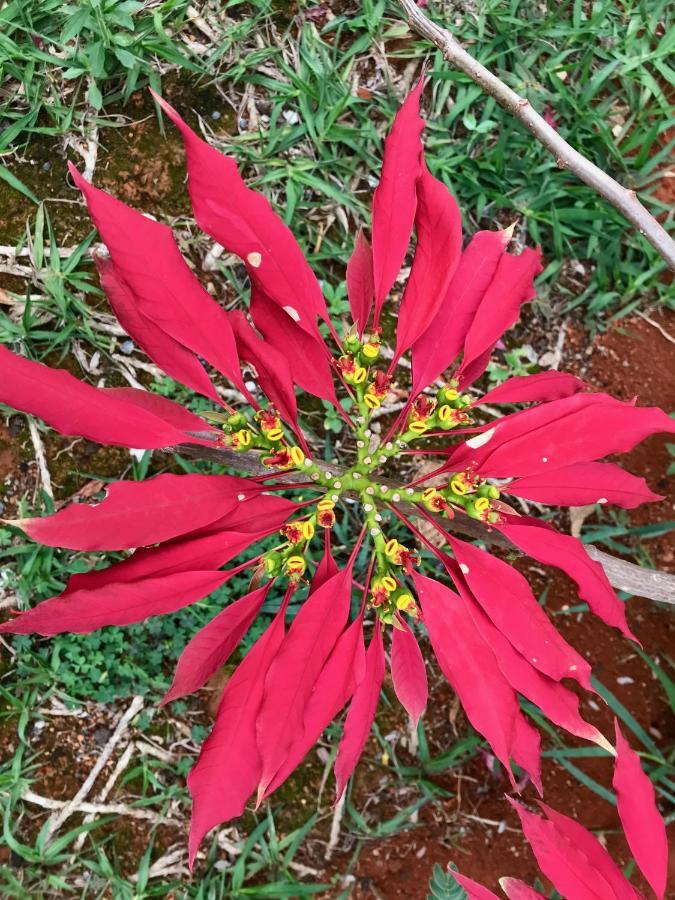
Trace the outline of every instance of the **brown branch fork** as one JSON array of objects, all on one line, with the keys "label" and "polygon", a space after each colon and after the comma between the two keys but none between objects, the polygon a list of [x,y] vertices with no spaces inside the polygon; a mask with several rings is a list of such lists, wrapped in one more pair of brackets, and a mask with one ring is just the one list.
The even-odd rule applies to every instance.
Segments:
[{"label": "brown branch fork", "polygon": [[467,52],[452,34],[429,19],[413,0],[397,0],[413,29],[440,49],[447,62],[467,75],[527,128],[538,142],[553,154],[559,167],[571,171],[610,203],[639,230],[667,262],[671,269],[675,270],[675,242],[655,217],[650,214],[640,201],[635,191],[624,187],[566,142],[554,128],[533,108],[528,99],[519,95]]},{"label": "brown branch fork", "polygon": [[[675,575],[640,566],[613,556],[588,543],[585,547],[590,557],[600,563],[613,587],[633,595],[642,596],[655,601],[675,605]],[[227,448],[216,446],[212,448],[193,444],[182,444],[172,450],[186,457],[209,460],[253,476],[272,475],[272,471],[261,464],[259,451],[237,452]],[[456,510],[454,519],[437,516],[444,529],[475,539],[480,539],[487,545],[499,547],[519,555],[524,555],[502,535],[479,521],[471,518],[460,510]],[[276,477],[270,491],[282,485],[292,486],[296,482],[305,482],[306,478],[302,472],[295,471]],[[409,517],[421,517],[415,506],[402,501],[396,505]],[[325,464],[314,459],[316,465],[327,470],[339,478],[343,473],[339,466]],[[404,486],[384,478],[379,478],[381,483],[394,490],[404,491]],[[319,492],[327,490],[318,483],[313,489]],[[212,439],[212,433],[206,432],[198,436]]]}]

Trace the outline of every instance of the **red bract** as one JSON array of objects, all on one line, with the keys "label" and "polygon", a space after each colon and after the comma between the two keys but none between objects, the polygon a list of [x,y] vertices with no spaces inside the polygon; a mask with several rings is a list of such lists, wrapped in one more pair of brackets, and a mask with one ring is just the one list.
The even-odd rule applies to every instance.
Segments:
[{"label": "red bract", "polygon": [[[125,330],[166,373],[214,404],[200,416],[156,394],[130,388],[101,390],[0,347],[0,401],[41,418],[62,433],[126,447],[157,450],[185,444],[228,452],[230,463],[254,450],[261,465],[256,476],[162,473],[142,483],[118,482],[98,504],[72,504],[50,516],[13,522],[35,540],[84,551],[136,549],[120,562],[70,578],[64,592],[0,625],[0,632],[54,634],[136,622],[194,603],[251,567],[251,581],[186,646],[165,702],[198,689],[231,655],[265,603],[281,609],[227,682],[212,732],[188,781],[194,804],[190,859],[209,829],[273,793],[294,770],[333,718],[350,703],[336,760],[337,794],[341,795],[368,741],[390,650],[393,687],[414,723],[428,702],[425,662],[416,641],[422,616],[433,650],[477,731],[488,741],[516,788],[515,763],[541,792],[539,735],[520,710],[519,696],[526,697],[558,726],[607,748],[607,739],[583,719],[566,679],[590,688],[590,664],[562,639],[519,571],[501,559],[448,533],[457,512],[495,528],[529,556],[567,571],[594,613],[632,638],[624,610],[598,564],[590,560],[580,542],[516,511],[501,499],[503,493],[549,503],[614,503],[628,507],[657,498],[642,481],[600,457],[627,450],[652,432],[675,430],[665,413],[586,391],[580,379],[553,371],[513,378],[484,395],[466,388],[484,372],[496,343],[534,293],[534,279],[542,267],[538,249],[510,255],[511,229],[478,232],[463,249],[458,204],[422,160],[421,80],[402,106],[386,140],[381,180],[374,196],[371,240],[359,230],[346,275],[353,326],[340,338],[329,319],[319,284],[295,239],[264,198],[244,185],[235,162],[201,140],[163,100],[158,102],[182,133],[186,148],[190,194],[198,224],[245,263],[251,282],[249,309],[227,312],[202,286],[167,229],[75,176],[110,254],[97,260],[103,285]],[[298,402],[296,387],[333,405],[354,432],[348,469],[311,458],[317,408]],[[382,483],[380,468],[426,439],[445,476],[439,486],[426,488],[422,477],[397,489]],[[659,890],[663,855],[640,842],[626,788],[641,779],[629,759],[616,777],[621,806],[638,861]],[[409,253],[413,228],[417,240],[391,352],[383,354],[381,322],[387,298]],[[363,526],[347,564],[339,568],[331,551],[331,527],[344,516],[346,495]],[[379,445],[369,423],[394,386],[399,396],[410,388],[403,410]],[[399,511],[403,498],[429,519],[445,546],[438,548]],[[529,831],[559,847],[561,823],[531,824]],[[432,578],[420,571],[420,545],[437,556],[442,574]],[[482,405],[531,404],[485,422]],[[278,531],[277,544],[258,556],[251,546]],[[407,352],[412,360],[412,386],[398,361]],[[350,621],[356,585],[361,593],[361,611]],[[339,400],[337,387],[352,399],[349,415]],[[283,496],[293,483],[299,503]],[[298,611],[286,630],[286,609]]]}]

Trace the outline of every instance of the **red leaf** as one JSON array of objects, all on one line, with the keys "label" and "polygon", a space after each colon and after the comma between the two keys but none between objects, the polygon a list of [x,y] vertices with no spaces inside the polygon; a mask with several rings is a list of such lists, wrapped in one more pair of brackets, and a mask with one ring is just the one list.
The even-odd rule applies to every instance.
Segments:
[{"label": "red leaf", "polygon": [[323,556],[316,569],[312,580],[310,590],[313,592],[323,585],[324,583],[338,573],[338,568],[331,551],[331,546],[330,529],[325,529],[325,548]]},{"label": "red leaf", "polygon": [[338,406],[338,400],[336,395],[329,362],[329,353],[321,340],[316,340],[298,326],[291,316],[267,297],[260,289],[253,286],[251,290],[250,312],[256,327],[270,344],[285,355],[290,364],[293,381],[305,391]]},{"label": "red leaf", "polygon": [[195,692],[205,684],[227,661],[258,614],[272,583],[271,581],[226,607],[192,637],[179,658],[171,686],[162,699],[161,706],[178,698]]},{"label": "red leaf", "polygon": [[22,358],[0,345],[0,401],[15,409],[35,415],[62,434],[80,436],[99,443],[146,449],[166,447],[191,440],[186,434],[149,412],[140,410],[119,397],[81,382],[64,370],[53,368]]},{"label": "red leaf", "polygon": [[515,693],[502,674],[492,651],[479,634],[464,602],[450,589],[432,579],[413,571],[412,575],[433,649],[442,671],[459,697],[467,717],[473,726],[489,743],[497,757],[503,764],[513,783],[513,777],[509,762],[519,710]]},{"label": "red leaf", "polygon": [[385,141],[381,177],[373,198],[372,223],[372,249],[375,298],[374,328],[378,327],[382,305],[399,273],[409,246],[417,202],[416,183],[421,170],[422,141],[420,136],[425,124],[419,114],[420,97],[424,84],[423,76],[415,88],[409,93],[396,115],[390,132]]},{"label": "red leaf", "polygon": [[475,464],[482,477],[533,476],[545,471],[597,459],[609,454],[629,451],[644,438],[658,432],[675,433],[675,421],[656,407],[636,407],[603,394],[583,393],[525,410],[503,418],[493,427],[459,447],[448,460],[448,468]]},{"label": "red leaf", "polygon": [[364,676],[356,688],[345,721],[343,736],[340,741],[334,766],[336,782],[336,802],[340,799],[348,781],[360,759],[374,721],[385,671],[385,660],[380,621],[376,618],[374,632],[366,652]]},{"label": "red leaf", "polygon": [[525,553],[545,565],[555,566],[563,571],[576,582],[580,598],[587,603],[596,616],[609,625],[617,628],[627,637],[639,643],[627,624],[625,606],[617,597],[601,565],[589,557],[581,541],[571,536],[562,534],[544,523],[527,517],[509,517],[508,522],[495,527]]},{"label": "red leaf", "polygon": [[535,297],[534,279],[542,270],[540,249],[534,250],[526,248],[518,257],[507,254],[501,256],[492,280],[480,303],[465,339],[463,359],[457,377],[464,388],[479,377],[485,369],[491,353],[500,336],[517,321],[522,304]]},{"label": "red leaf", "polygon": [[116,276],[125,282],[135,299],[137,310],[177,342],[205,359],[246,394],[239,366],[232,329],[224,311],[201,285],[181,254],[169,227],[148,218],[88,183],[70,163],[69,169],[74,180],[86,199],[90,214],[109,252]]},{"label": "red leaf", "polygon": [[499,261],[510,239],[510,231],[481,231],[474,235],[461,256],[458,267],[449,285],[446,295],[429,327],[415,343],[412,350],[413,393],[417,394],[430,384],[453,363],[461,349],[478,307],[493,277]]},{"label": "red leaf", "polygon": [[631,509],[645,502],[652,502],[665,499],[650,490],[644,478],[637,477],[614,463],[587,462],[545,471],[539,474],[516,479],[502,489],[505,493],[546,504],[569,506],[579,506],[597,503],[609,503]]},{"label": "red leaf", "polygon": [[103,393],[139,407],[178,429],[187,433],[198,433],[211,432],[215,440],[222,437],[222,432],[181,405],[160,395],[148,391],[130,387],[123,387],[119,388],[105,388],[101,389]]},{"label": "red leaf", "polygon": [[426,167],[422,158],[421,171],[417,184],[417,205],[415,219],[415,227],[417,239],[413,263],[403,296],[398,315],[396,337],[396,348],[390,371],[398,359],[426,330],[444,301],[449,284],[458,266],[462,250],[462,229],[461,214],[454,198],[443,183],[432,176]]},{"label": "red leaf", "polygon": [[290,230],[274,212],[264,196],[248,188],[240,176],[234,159],[223,155],[200,139],[165,101],[153,93],[156,101],[181,132],[187,156],[188,185],[195,218],[200,228],[245,262],[251,281],[259,285],[274,302],[293,316],[302,329],[315,337],[319,336],[316,317],[329,321],[325,303],[318,282]]},{"label": "red leaf", "polygon": [[615,718],[616,744],[616,755],[613,782],[619,816],[631,851],[640,869],[659,900],[665,896],[668,868],[668,844],[665,825],[657,809],[654,789],[650,780],[642,768],[639,756],[632,749],[622,734],[617,720]]},{"label": "red leaf", "polygon": [[356,239],[354,250],[347,265],[346,276],[346,282],[352,320],[357,329],[358,335],[362,336],[367,327],[373,306],[374,298],[373,264],[371,247],[361,228]]},{"label": "red leaf", "polygon": [[563,896],[580,900],[600,900],[615,896],[610,887],[597,868],[591,864],[582,849],[565,837],[552,822],[546,821],[527,810],[508,796],[507,799],[518,813],[525,836],[532,848],[541,870]]},{"label": "red leaf", "polygon": [[284,639],[284,622],[286,603],[284,603],[272,623],[254,645],[237,668],[228,682],[220,702],[213,729],[201,749],[199,759],[188,776],[187,784],[193,799],[193,806],[189,842],[189,862],[192,866],[203,837],[214,826],[241,815],[260,777],[261,763],[256,741],[256,721],[261,705],[266,675]]},{"label": "red leaf", "polygon": [[222,531],[204,534],[200,530],[154,548],[138,550],[127,559],[103,569],[74,575],[69,579],[64,596],[83,590],[92,591],[99,588],[137,581],[146,577],[196,570],[216,569],[230,561],[262,537],[267,536],[271,531],[244,533]]},{"label": "red leaf", "polygon": [[520,880],[515,878],[506,877],[499,880],[500,885],[509,900],[548,900],[545,896],[540,893]]},{"label": "red leaf", "polygon": [[273,793],[297,767],[317,741],[323,732],[349,700],[365,673],[365,650],[363,641],[362,616],[360,615],[341,635],[319,676],[306,708],[303,721],[303,728],[294,736],[286,758],[265,792],[265,798]]},{"label": "red leaf", "polygon": [[600,872],[602,876],[611,887],[612,891],[611,897],[615,897],[627,900],[641,900],[642,895],[633,887],[596,837],[575,820],[560,813],[543,803],[539,802],[541,808],[560,834],[572,843],[585,856],[592,866]]},{"label": "red leaf", "polygon": [[159,543],[216,521],[237,505],[237,480],[227,476],[192,474],[177,475],[163,474],[142,482],[122,481],[108,485],[106,497],[95,505],[72,503],[53,515],[20,520],[14,523],[34,540],[46,545],[79,550],[119,550]]},{"label": "red leaf", "polygon": [[474,402],[473,406],[481,406],[488,403],[492,404],[534,402],[550,401],[570,396],[584,389],[585,385],[582,380],[570,374],[551,370],[531,375],[512,377],[491,390]]},{"label": "red leaf", "polygon": [[239,356],[254,366],[256,371],[258,384],[269,400],[276,408],[283,420],[297,431],[297,406],[290,366],[286,356],[273,346],[257,336],[241,311],[233,311],[230,315]]},{"label": "red leaf", "polygon": [[537,790],[540,796],[543,796],[543,786],[541,776],[541,741],[539,733],[521,713],[516,719],[511,752],[511,756],[518,766],[527,774]]},{"label": "red leaf", "polygon": [[275,530],[281,527],[293,513],[299,509],[299,505],[282,496],[262,494],[243,501],[232,512],[225,515],[222,520],[218,520],[212,527],[229,531],[250,532],[261,532],[265,530]]},{"label": "red leaf", "polygon": [[127,285],[117,274],[111,261],[95,254],[94,258],[102,285],[116,317],[126,332],[147,355],[154,362],[168,375],[191,389],[220,403],[219,397],[208,375],[195,355],[140,312],[137,300]]},{"label": "red leaf", "polygon": [[457,585],[463,598],[468,603],[470,612],[481,635],[493,651],[500,669],[511,686],[519,693],[536,705],[551,721],[572,734],[594,742],[609,750],[608,742],[598,730],[583,719],[579,712],[579,698],[564,686],[542,674],[529,663],[527,659],[518,652],[509,641],[493,624],[458,580]]},{"label": "red leaf", "polygon": [[511,566],[477,547],[446,535],[471,592],[497,628],[526,659],[542,673],[557,681],[567,677],[573,678],[590,691],[590,665],[562,637],[552,624],[532,593],[526,579]]},{"label": "red leaf", "polygon": [[499,900],[496,895],[474,880],[448,867],[447,873],[453,877],[464,890],[467,896],[467,900]]},{"label": "red leaf", "polygon": [[66,632],[84,634],[108,625],[126,625],[139,622],[149,617],[173,612],[207,596],[229,579],[228,573],[216,571],[185,571],[177,573],[147,578],[127,583],[115,583],[92,590],[77,590],[44,601],[13,619],[0,625],[0,633],[53,635]]},{"label": "red leaf", "polygon": [[347,621],[350,607],[352,567],[351,562],[346,568],[330,579],[304,602],[294,620],[282,647],[269,672],[265,685],[265,694],[257,724],[258,746],[262,760],[262,771],[258,791],[259,800],[284,762],[295,736],[303,728],[303,719],[309,698],[321,671]]},{"label": "red leaf", "polygon": [[391,664],[392,680],[397,697],[405,709],[416,727],[428,701],[428,689],[426,671],[424,660],[416,639],[411,629],[405,624],[402,630],[396,627],[392,629]]}]

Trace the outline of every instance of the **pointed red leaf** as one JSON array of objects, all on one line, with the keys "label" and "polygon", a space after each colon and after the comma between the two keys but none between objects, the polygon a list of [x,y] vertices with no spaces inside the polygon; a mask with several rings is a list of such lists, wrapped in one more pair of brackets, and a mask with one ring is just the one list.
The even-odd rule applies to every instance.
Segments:
[{"label": "pointed red leaf", "polygon": [[241,501],[236,508],[215,523],[211,527],[241,532],[261,532],[267,529],[275,530],[281,527],[293,513],[299,510],[299,505],[285,497],[268,494],[261,494],[248,500],[244,496],[238,497]]},{"label": "pointed red leaf", "polygon": [[267,297],[264,292],[254,285],[251,290],[250,312],[256,327],[268,342],[286,356],[291,368],[291,374],[294,382],[305,391],[338,406],[338,401],[330,368],[328,351],[322,341],[316,340],[298,326],[291,316]]},{"label": "pointed red leaf", "polygon": [[345,721],[343,735],[340,741],[334,766],[334,772],[336,780],[336,802],[339,800],[362,754],[375,718],[385,671],[385,660],[380,620],[376,618],[374,632],[365,655],[365,671],[362,679],[356,688]]},{"label": "pointed red leaf", "polygon": [[257,724],[258,746],[262,760],[262,772],[259,785],[259,798],[263,795],[287,756],[295,735],[301,731],[308,701],[320,673],[347,621],[351,595],[352,564],[350,564],[307,598],[294,620],[281,649],[270,670],[266,681],[264,698]]},{"label": "pointed red leaf", "polygon": [[518,320],[521,306],[535,297],[534,278],[542,271],[540,247],[536,251],[526,247],[519,256],[503,254],[500,258],[493,278],[479,305],[465,339],[463,359],[457,376],[462,386],[467,386],[477,379],[486,368],[490,353],[503,333]]},{"label": "pointed red leaf", "polygon": [[286,423],[297,430],[297,405],[291,373],[291,368],[286,356],[277,350],[273,345],[258,337],[241,311],[235,311],[229,314],[240,359],[246,361],[254,366],[256,373],[256,379],[261,389]]},{"label": "pointed red leaf", "polygon": [[124,281],[133,295],[138,312],[148,319],[177,342],[202,357],[245,393],[230,323],[224,311],[202,286],[187,264],[176,243],[170,228],[144,216],[105,192],[90,185],[71,164],[69,170],[76,184],[83,193],[91,216],[109,252],[116,276]]},{"label": "pointed red leaf", "polygon": [[592,865],[581,848],[571,841],[551,823],[530,812],[510,797],[506,797],[518,813],[525,836],[531,846],[541,870],[563,896],[580,900],[602,900],[615,896],[610,886],[596,867]]},{"label": "pointed red leaf", "polygon": [[347,265],[346,276],[346,282],[352,320],[357,329],[357,333],[362,336],[368,325],[373,306],[374,298],[373,264],[371,247],[361,228],[359,228],[353,252]]},{"label": "pointed red leaf", "polygon": [[598,503],[608,503],[631,509],[643,503],[663,500],[662,496],[652,492],[643,478],[635,476],[614,463],[587,462],[545,471],[539,474],[516,479],[502,489],[506,493],[545,504],[568,506],[580,506]]},{"label": "pointed red leaf", "polygon": [[473,405],[533,402],[550,401],[570,396],[583,390],[585,385],[582,380],[570,374],[551,370],[531,375],[521,376],[514,376],[486,393],[478,400]]},{"label": "pointed red leaf", "polygon": [[567,677],[573,678],[590,691],[590,665],[560,635],[534,597],[526,580],[516,569],[483,550],[446,534],[446,536],[472,594],[497,628],[528,661],[541,672],[557,681]]},{"label": "pointed red leaf", "polygon": [[416,727],[428,701],[428,688],[425,663],[417,641],[411,629],[405,624],[402,630],[396,627],[392,629],[391,662],[391,674],[396,695]]},{"label": "pointed red leaf", "polygon": [[142,482],[121,481],[108,485],[105,498],[96,504],[72,503],[53,515],[15,521],[16,525],[34,540],[43,544],[78,550],[119,550],[159,543],[214,522],[237,506],[237,478],[234,487],[229,476],[190,474],[163,474]]},{"label": "pointed red leaf", "polygon": [[473,726],[487,741],[513,781],[509,762],[519,710],[516,695],[502,674],[492,651],[479,634],[465,603],[452,590],[434,580],[413,571],[413,578],[434,653],[444,674],[459,697],[467,717]]},{"label": "pointed red leaf", "polygon": [[94,258],[102,285],[116,317],[126,332],[133,340],[162,371],[179,382],[195,391],[220,403],[217,392],[204,368],[195,355],[139,311],[139,304],[126,283],[117,274],[111,261],[96,254]]},{"label": "pointed red leaf", "polygon": [[265,681],[270,667],[284,639],[284,620],[286,606],[284,602],[272,623],[254,645],[228,681],[219,705],[213,729],[203,745],[197,762],[188,776],[187,783],[193,802],[189,842],[189,862],[192,867],[200,844],[207,832],[216,825],[241,815],[260,778],[261,762],[256,741],[256,721],[262,700]]},{"label": "pointed red leaf", "polygon": [[417,205],[415,219],[415,227],[417,239],[413,263],[403,296],[398,315],[396,337],[396,348],[391,368],[395,365],[396,360],[412,346],[416,340],[422,336],[433,320],[445,298],[449,284],[458,266],[462,250],[462,226],[461,215],[455,199],[443,183],[432,176],[422,160],[421,173],[417,183]]},{"label": "pointed red leaf", "polygon": [[467,896],[467,900],[499,900],[496,895],[479,883],[472,879],[448,867],[447,873],[453,877],[464,890]]},{"label": "pointed red leaf", "polygon": [[290,230],[274,212],[264,196],[248,188],[239,174],[235,160],[222,154],[199,138],[166,101],[154,94],[156,100],[181,133],[186,150],[189,190],[195,218],[200,228],[245,262],[252,282],[259,284],[268,296],[293,316],[303,330],[315,336],[319,335],[316,320],[317,315],[328,322],[328,315],[319,284]]},{"label": "pointed red leaf", "polygon": [[617,720],[615,720],[616,742],[616,756],[613,780],[613,787],[616,795],[618,812],[629,847],[640,869],[659,900],[665,896],[668,868],[668,844],[665,825],[657,809],[654,788],[647,774],[643,771],[639,756],[630,746],[622,734]]},{"label": "pointed red leaf", "polygon": [[378,327],[382,306],[401,269],[409,245],[417,203],[416,184],[420,172],[422,148],[421,133],[425,125],[419,114],[420,97],[424,84],[423,76],[415,88],[409,93],[396,115],[390,132],[385,141],[381,177],[373,198],[372,223],[372,249],[375,298],[374,328]]},{"label": "pointed red leaf", "polygon": [[0,401],[15,409],[35,415],[62,434],[80,436],[99,443],[146,449],[166,447],[191,440],[186,434],[149,412],[140,410],[119,397],[86,384],[61,369],[56,369],[22,358],[0,345]]},{"label": "pointed red leaf", "polygon": [[66,632],[84,634],[108,625],[126,625],[139,622],[149,617],[173,612],[206,597],[227,580],[228,573],[216,571],[186,571],[178,573],[147,578],[127,583],[116,583],[91,590],[77,590],[43,601],[35,607],[0,625],[0,633],[55,635]]},{"label": "pointed red leaf", "polygon": [[499,880],[500,885],[509,900],[548,900],[545,896],[520,880],[515,878],[505,877]]},{"label": "pointed red leaf", "polygon": [[625,606],[617,597],[601,565],[589,557],[581,541],[574,537],[560,533],[551,526],[529,517],[509,517],[508,522],[496,526],[506,537],[526,554],[546,565],[554,566],[562,570],[576,582],[580,598],[586,602],[595,615],[607,624],[618,629],[627,637],[638,642],[627,624]]},{"label": "pointed red leaf", "polygon": [[306,708],[301,731],[294,736],[285,760],[265,792],[266,797],[273,793],[292,773],[316,743],[323,732],[353,695],[365,672],[365,649],[363,639],[362,616],[360,615],[341,635],[319,676]]},{"label": "pointed red leaf", "polygon": [[323,556],[316,569],[312,580],[310,590],[313,592],[323,585],[324,583],[338,573],[338,567],[332,554],[331,547],[330,529],[325,529],[325,547]]},{"label": "pointed red leaf", "polygon": [[541,775],[541,739],[539,733],[521,713],[516,719],[511,752],[511,755],[516,764],[527,774],[540,795],[543,796],[543,787]]},{"label": "pointed red leaf", "polygon": [[178,698],[199,690],[227,661],[259,613],[272,582],[269,582],[229,605],[212,619],[191,638],[179,658],[171,685],[161,701],[161,706]]},{"label": "pointed red leaf", "polygon": [[577,849],[583,853],[593,867],[600,872],[613,891],[611,897],[621,898],[621,900],[641,900],[642,896],[630,883],[597,838],[577,821],[558,812],[540,801],[539,805],[558,832],[573,844]]},{"label": "pointed red leaf", "polygon": [[413,393],[418,394],[451,366],[461,349],[478,307],[492,280],[499,261],[509,241],[509,233],[504,231],[482,231],[475,234],[462,254],[458,267],[448,287],[445,298],[425,333],[414,343],[412,351]]},{"label": "pointed red leaf", "polygon": [[130,387],[121,387],[119,388],[101,388],[103,394],[115,397],[129,404],[137,406],[176,428],[187,433],[212,433],[214,442],[222,437],[223,432],[176,402],[153,392]]}]

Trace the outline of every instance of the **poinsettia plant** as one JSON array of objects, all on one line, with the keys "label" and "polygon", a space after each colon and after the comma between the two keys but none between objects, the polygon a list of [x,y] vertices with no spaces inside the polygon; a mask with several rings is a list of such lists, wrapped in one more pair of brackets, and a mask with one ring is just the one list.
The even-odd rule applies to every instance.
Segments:
[{"label": "poinsettia plant", "polygon": [[[157,101],[184,137],[191,200],[198,226],[245,264],[251,284],[248,310],[225,311],[205,289],[183,257],[168,227],[124,205],[71,170],[109,254],[97,260],[103,287],[124,330],[168,375],[211,402],[213,409],[201,417],[161,396],[131,388],[97,388],[0,347],[0,401],[41,418],[61,433],[128,448],[219,447],[260,459],[263,475],[161,474],[142,483],[119,481],[97,505],[72,504],[52,515],[13,522],[37,542],[81,551],[134,550],[123,561],[69,579],[64,592],[0,625],[1,632],[53,635],[137,622],[199,601],[242,571],[251,570],[250,592],[230,603],[187,643],[164,703],[197,690],[225,664],[268,598],[280,596],[277,615],[235,670],[223,692],[214,726],[187,781],[193,797],[190,861],[210,828],[241,813],[252,796],[259,803],[283,784],[340,710],[349,705],[335,763],[338,796],[343,792],[368,739],[389,657],[395,692],[415,723],[428,702],[425,666],[416,638],[424,632],[474,728],[488,741],[515,786],[514,761],[541,791],[539,734],[519,709],[522,694],[562,729],[609,748],[608,740],[580,715],[577,695],[564,684],[568,678],[590,691],[590,665],[556,630],[521,574],[509,563],[456,536],[452,518],[463,516],[501,534],[524,553],[567,572],[594,613],[632,639],[624,611],[600,565],[590,559],[580,542],[512,508],[511,496],[551,504],[610,503],[629,508],[657,498],[643,480],[599,458],[629,449],[652,432],[675,430],[665,413],[587,390],[581,379],[554,371],[512,378],[484,395],[474,388],[502,334],[516,321],[542,265],[539,248],[510,254],[511,229],[477,232],[464,247],[458,204],[424,164],[419,83],[400,108],[385,143],[381,178],[373,197],[371,239],[359,232],[346,275],[352,322],[344,332],[330,320],[320,285],[289,230],[263,196],[244,185],[235,162],[206,143],[158,96]],[[298,391],[332,404],[353,434],[352,464],[338,473],[332,462],[318,459],[302,422]],[[331,550],[331,530],[347,501],[361,522],[348,562],[339,570]],[[399,489],[382,477],[383,468],[403,454],[427,455],[437,464]],[[392,347],[384,346],[382,317],[415,233],[413,264],[398,306],[389,301],[397,325]],[[395,387],[405,406],[378,438],[371,426]],[[276,546],[237,565],[222,568],[260,540],[280,531]],[[231,407],[221,399],[218,375],[241,393],[242,402]],[[425,547],[439,562],[436,576],[421,571],[419,549]],[[523,406],[485,422],[484,404]],[[298,502],[287,496],[290,475],[312,499]],[[290,597],[300,606],[289,627],[285,622]],[[242,375],[242,361],[253,370],[256,389]],[[437,539],[413,522],[426,518]],[[324,554],[314,568],[317,544]]]}]

